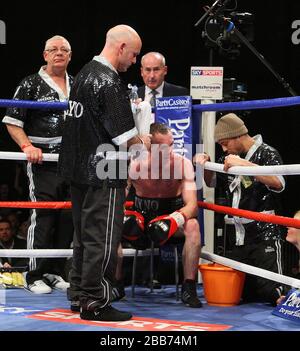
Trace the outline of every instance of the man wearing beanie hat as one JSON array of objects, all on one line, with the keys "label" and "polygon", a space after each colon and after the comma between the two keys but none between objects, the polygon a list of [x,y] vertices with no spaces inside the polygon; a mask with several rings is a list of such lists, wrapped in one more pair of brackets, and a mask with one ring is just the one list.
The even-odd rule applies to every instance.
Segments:
[{"label": "man wearing beanie hat", "polygon": [[[234,243],[231,251],[225,253],[229,258],[274,272],[282,274],[281,250],[282,234],[281,227],[274,224],[260,222],[238,217],[229,217],[225,215],[226,224],[230,224],[233,229],[229,241]],[[272,214],[278,212],[278,194],[285,189],[285,179],[281,176],[235,176],[228,173],[215,173],[211,171],[205,170],[204,179],[207,185],[217,187],[220,195],[227,200],[227,205],[236,208]],[[220,118],[215,126],[214,139],[222,148],[223,154],[217,162],[224,164],[224,170],[229,172],[231,167],[236,166],[279,165],[283,163],[277,150],[263,142],[261,135],[252,137],[248,134],[248,130],[243,121],[235,113],[229,113]],[[243,293],[244,301],[260,300],[269,302],[275,305],[289,288],[278,283],[256,276],[247,275]],[[208,154],[197,154],[194,158],[194,162],[204,166],[206,161],[211,161]]]},{"label": "man wearing beanie hat", "polygon": [[215,128],[214,137],[215,137],[215,141],[218,142],[221,140],[226,139],[232,139],[243,135],[248,134],[248,130],[244,123],[237,115],[233,113],[230,113],[220,118]]}]

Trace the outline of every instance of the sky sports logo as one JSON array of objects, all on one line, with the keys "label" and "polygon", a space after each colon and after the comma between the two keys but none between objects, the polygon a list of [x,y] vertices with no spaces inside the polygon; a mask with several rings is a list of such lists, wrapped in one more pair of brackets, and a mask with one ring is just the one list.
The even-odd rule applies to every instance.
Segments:
[{"label": "sky sports logo", "polygon": [[0,44],[6,44],[6,25],[4,21],[0,20]]},{"label": "sky sports logo", "polygon": [[223,71],[219,69],[204,69],[206,70],[200,69],[192,69],[192,73],[191,71],[192,76],[221,76],[223,75]]}]

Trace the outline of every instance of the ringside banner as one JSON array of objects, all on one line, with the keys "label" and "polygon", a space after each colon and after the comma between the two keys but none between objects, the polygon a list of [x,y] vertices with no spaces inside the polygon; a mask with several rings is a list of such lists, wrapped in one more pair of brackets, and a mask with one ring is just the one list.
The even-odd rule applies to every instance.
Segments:
[{"label": "ringside banner", "polygon": [[191,95],[193,99],[198,99],[203,100],[201,99],[221,100],[223,97],[223,67],[191,67],[190,88]]},{"label": "ringside banner", "polygon": [[155,122],[163,123],[167,125],[171,128],[174,140],[174,152],[178,153],[185,156],[190,159],[192,158],[193,131],[192,124],[192,100],[190,96],[177,96],[173,97],[164,97],[156,99],[156,105]]},{"label": "ringside banner", "polygon": [[293,321],[300,323],[300,290],[298,289],[292,288],[288,293],[284,301],[277,306],[272,313],[273,314],[280,317]]}]

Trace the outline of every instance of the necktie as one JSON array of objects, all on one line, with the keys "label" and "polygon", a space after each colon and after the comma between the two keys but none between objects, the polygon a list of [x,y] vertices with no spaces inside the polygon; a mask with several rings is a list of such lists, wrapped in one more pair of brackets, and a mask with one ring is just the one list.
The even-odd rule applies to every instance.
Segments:
[{"label": "necktie", "polygon": [[156,105],[156,100],[155,102],[156,98],[156,95],[159,93],[155,90],[153,90],[151,91],[152,97],[151,95],[150,104],[152,108],[153,106],[153,109]]}]

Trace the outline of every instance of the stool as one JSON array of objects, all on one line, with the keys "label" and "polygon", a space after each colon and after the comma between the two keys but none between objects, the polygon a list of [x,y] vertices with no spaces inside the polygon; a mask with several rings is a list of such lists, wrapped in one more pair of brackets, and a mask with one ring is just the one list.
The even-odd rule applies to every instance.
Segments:
[{"label": "stool", "polygon": [[[153,265],[154,255],[158,255],[159,253],[159,249],[154,247],[154,243],[152,242],[150,248],[143,250],[135,249],[135,252],[133,260],[132,273],[132,286],[131,290],[132,294],[132,297],[135,297],[135,288],[136,274],[137,258],[139,255],[140,251],[142,252],[142,256],[149,256],[150,254],[150,291],[153,292]],[[174,251],[175,265],[174,270],[175,268],[175,275],[176,295],[176,299],[178,302],[179,298],[179,273],[178,269],[179,265],[178,252],[178,244],[179,244],[178,240],[174,241],[170,239],[170,243],[168,240],[168,245],[172,246]],[[180,244],[182,241],[181,239]]]}]

